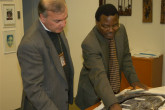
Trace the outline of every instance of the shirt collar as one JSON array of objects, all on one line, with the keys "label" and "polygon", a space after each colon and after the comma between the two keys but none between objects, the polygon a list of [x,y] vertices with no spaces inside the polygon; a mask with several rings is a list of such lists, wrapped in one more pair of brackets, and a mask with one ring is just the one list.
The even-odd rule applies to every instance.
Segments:
[{"label": "shirt collar", "polygon": [[46,27],[39,18],[40,23],[41,23],[45,30],[51,32],[50,30],[46,28]]}]

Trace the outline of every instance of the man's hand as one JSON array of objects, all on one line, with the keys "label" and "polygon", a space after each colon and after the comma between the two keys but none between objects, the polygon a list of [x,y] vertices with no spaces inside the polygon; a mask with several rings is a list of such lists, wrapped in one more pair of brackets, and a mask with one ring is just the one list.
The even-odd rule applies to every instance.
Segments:
[{"label": "man's hand", "polygon": [[130,85],[134,88],[132,89],[136,89],[136,87],[139,87],[145,90],[146,90],[150,89],[145,85],[139,82],[135,82]]},{"label": "man's hand", "polygon": [[119,104],[113,104],[110,108],[109,110],[122,110],[122,109]]}]

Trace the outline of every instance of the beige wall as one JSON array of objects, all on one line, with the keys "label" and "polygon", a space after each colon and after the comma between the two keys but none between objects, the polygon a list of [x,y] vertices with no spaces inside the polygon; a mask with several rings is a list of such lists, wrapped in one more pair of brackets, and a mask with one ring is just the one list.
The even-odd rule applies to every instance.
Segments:
[{"label": "beige wall", "polygon": [[95,21],[94,16],[96,10],[99,3],[98,1],[94,0],[66,0],[68,8],[68,12],[67,27],[65,32],[69,42],[71,53],[74,65],[75,72],[74,81],[74,95],[76,95],[77,91],[78,82],[79,78],[80,70],[82,66],[82,54],[81,45],[82,41],[89,32],[93,27],[95,25]]},{"label": "beige wall", "polygon": [[[2,60],[2,56],[1,58],[2,52],[2,43],[0,43],[0,110],[2,106],[2,72],[1,74],[2,68],[2,62],[1,64]],[[2,31],[1,33],[2,27],[2,17],[0,17],[0,36],[3,36],[2,35]],[[4,40],[2,38],[2,37],[0,37],[0,41]],[[2,11],[0,9],[0,13],[2,13]],[[1,5],[1,4],[0,3],[0,5]],[[1,6],[0,8],[1,9]]]},{"label": "beige wall", "polygon": [[20,107],[22,91],[22,84],[20,74],[20,72],[16,55],[16,53],[4,54],[3,38],[3,31],[10,30],[15,30],[16,34],[15,36],[16,38],[16,45],[17,47],[23,34],[23,27],[22,4],[22,0],[5,1],[5,0],[4,1],[0,1],[0,8],[1,10],[3,4],[15,4],[15,13],[17,18],[17,11],[21,11],[21,19],[16,19],[16,26],[11,28],[4,28],[3,25],[2,15],[1,14],[3,13],[0,9],[0,41],[1,41],[0,44],[0,110],[12,110],[16,109]]},{"label": "beige wall", "polygon": [[161,0],[153,0],[153,19],[152,23],[142,23],[142,0],[133,0],[133,12],[131,17],[121,17],[120,20],[126,26],[128,34],[130,45],[131,51],[150,51],[158,53],[163,53],[163,37],[164,39],[163,33],[164,31],[163,26],[165,25],[160,24],[160,14]]}]

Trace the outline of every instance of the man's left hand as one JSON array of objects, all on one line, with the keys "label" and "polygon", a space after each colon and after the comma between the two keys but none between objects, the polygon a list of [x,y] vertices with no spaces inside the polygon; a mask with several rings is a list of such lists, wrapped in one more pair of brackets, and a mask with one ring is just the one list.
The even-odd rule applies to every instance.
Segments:
[{"label": "man's left hand", "polygon": [[135,82],[130,85],[134,88],[132,89],[136,89],[136,87],[143,88],[141,89],[148,90],[149,89],[146,85],[139,82]]}]

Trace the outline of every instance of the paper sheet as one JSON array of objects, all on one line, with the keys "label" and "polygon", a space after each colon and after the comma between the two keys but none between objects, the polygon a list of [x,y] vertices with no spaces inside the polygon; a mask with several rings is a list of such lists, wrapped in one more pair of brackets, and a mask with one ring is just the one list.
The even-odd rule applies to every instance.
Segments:
[{"label": "paper sheet", "polygon": [[165,95],[165,86],[161,86],[163,87],[152,88],[147,91],[143,91],[146,93],[151,93],[156,94]]}]

